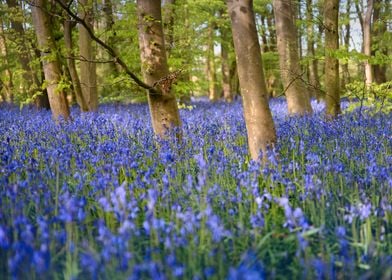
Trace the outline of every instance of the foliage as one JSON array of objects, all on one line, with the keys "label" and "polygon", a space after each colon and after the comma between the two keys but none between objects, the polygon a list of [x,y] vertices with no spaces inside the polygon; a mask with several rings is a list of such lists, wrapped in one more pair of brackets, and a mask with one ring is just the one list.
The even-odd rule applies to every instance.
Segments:
[{"label": "foliage", "polygon": [[[334,121],[326,121],[321,113],[301,118],[287,118],[285,103],[277,99],[271,104],[277,128],[279,158],[269,154],[270,164],[262,167],[248,160],[245,129],[240,102],[232,104],[195,102],[192,110],[181,110],[184,132],[182,143],[167,142],[155,143],[146,105],[103,105],[98,113],[81,114],[74,108],[74,122],[54,125],[49,112],[39,112],[25,107],[21,112],[16,108],[0,107],[0,273],[4,278],[53,279],[59,278],[98,279],[184,278],[237,279],[250,275],[255,279],[286,278],[357,279],[362,276],[377,279],[389,279],[391,275],[392,256],[392,147],[390,114],[362,114],[361,120],[356,112],[346,114]],[[320,113],[321,106],[314,104],[315,111]]]},{"label": "foliage", "polygon": [[388,113],[392,111],[392,81],[385,83],[381,84],[377,84],[373,83],[370,87],[367,87],[364,82],[352,82],[346,86],[346,96],[351,100],[350,105],[348,108],[348,113],[355,110],[370,109],[370,112],[377,113],[381,112]]}]

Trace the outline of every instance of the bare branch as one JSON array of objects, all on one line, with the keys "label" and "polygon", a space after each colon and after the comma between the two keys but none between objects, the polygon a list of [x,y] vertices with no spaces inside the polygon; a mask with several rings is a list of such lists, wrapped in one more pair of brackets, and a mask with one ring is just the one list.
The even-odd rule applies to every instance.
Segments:
[{"label": "bare branch", "polygon": [[63,10],[77,22],[83,26],[89,34],[92,39],[106,50],[107,52],[113,59],[125,72],[137,85],[148,90],[150,94],[154,94],[159,95],[163,94],[159,90],[145,83],[136,76],[129,68],[126,64],[119,56],[115,50],[95,35],[93,31],[83,19],[81,18],[71,10],[69,5],[64,4],[62,0],[53,0],[59,5],[60,5]]}]

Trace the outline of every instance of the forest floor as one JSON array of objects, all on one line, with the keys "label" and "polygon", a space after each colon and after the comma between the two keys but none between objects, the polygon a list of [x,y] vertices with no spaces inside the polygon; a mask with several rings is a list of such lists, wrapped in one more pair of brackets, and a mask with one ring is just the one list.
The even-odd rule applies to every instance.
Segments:
[{"label": "forest floor", "polygon": [[369,110],[348,112],[333,121],[325,121],[322,104],[313,104],[315,112],[312,116],[289,118],[286,113],[286,104],[281,100],[272,100],[271,105],[278,136],[277,152],[268,154],[270,165],[262,166],[250,161],[247,150],[246,132],[240,102],[234,104],[198,102],[180,112],[183,123],[183,138],[181,143],[169,141],[158,143],[154,140],[147,105],[102,105],[99,112],[82,114],[76,109],[72,110],[73,122],[56,125],[52,122],[50,112],[40,112],[27,108],[0,107],[0,279],[176,279],[275,279],[391,279],[392,270],[392,115]]}]

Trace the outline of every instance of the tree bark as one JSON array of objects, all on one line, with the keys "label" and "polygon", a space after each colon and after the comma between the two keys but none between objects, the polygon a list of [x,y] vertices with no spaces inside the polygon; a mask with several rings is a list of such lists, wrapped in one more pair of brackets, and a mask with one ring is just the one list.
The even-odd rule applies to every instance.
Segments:
[{"label": "tree bark", "polygon": [[[384,13],[381,13],[381,7],[383,4],[383,0],[374,0],[373,22],[374,30],[373,32],[375,40],[378,44],[377,51],[386,56],[388,55],[388,48],[385,47],[385,44],[381,38],[386,31],[387,33],[386,25],[379,20],[384,18],[388,15],[387,11],[387,7],[385,5]],[[386,71],[386,64],[377,64],[373,66],[374,82],[381,84],[387,82]]]},{"label": "tree bark", "polygon": [[[19,17],[11,17],[11,26],[15,33],[13,38],[20,48],[20,51],[18,57],[19,62],[24,72],[23,76],[25,83],[25,90],[30,97],[34,95],[38,92],[41,93],[34,99],[35,106],[39,109],[50,109],[49,101],[46,90],[42,90],[42,83],[39,78],[37,74],[37,69],[33,69],[31,66],[32,56],[30,49],[35,46],[30,46],[26,38],[26,35],[22,20],[19,19]],[[23,15],[23,10],[19,3],[15,0],[7,0],[7,6],[11,9],[18,9]],[[42,68],[38,70],[42,72]]]},{"label": "tree bark", "polygon": [[364,54],[369,58],[365,60],[365,81],[367,88],[370,88],[373,82],[373,68],[369,60],[372,54],[372,39],[371,35],[372,25],[373,3],[373,0],[367,0],[367,7],[363,20],[363,34],[364,42],[363,44]]},{"label": "tree bark", "polygon": [[81,111],[84,112],[88,111],[89,109],[83,95],[81,86],[74,59],[73,60],[74,54],[73,50],[72,33],[73,23],[68,15],[64,15],[65,18],[63,23],[64,27],[64,39],[67,57],[66,62],[67,60],[67,67],[71,78],[73,89],[76,99],[77,103],[79,106]]},{"label": "tree bark", "polygon": [[261,48],[263,53],[268,52],[269,50],[269,46],[267,38],[265,23],[265,18],[264,16],[260,14],[260,30],[262,42],[262,46]]},{"label": "tree bark", "polygon": [[[347,0],[346,3],[346,8],[345,15],[346,19],[345,30],[345,34],[343,39],[344,41],[344,45],[346,50],[349,51],[350,41],[351,31],[350,18],[351,0]],[[342,80],[341,85],[343,89],[345,89],[347,84],[350,83],[350,75],[348,65],[348,63],[346,63],[342,65]]]},{"label": "tree bark", "polygon": [[267,17],[267,25],[269,36],[269,51],[275,52],[277,48],[277,44],[275,27],[274,20],[273,9],[271,6],[271,11]]},{"label": "tree bark", "polygon": [[[113,6],[112,1],[110,0],[104,0],[103,7],[104,14],[105,20],[105,31],[108,35],[107,36],[107,44],[113,48],[115,47],[115,34],[113,29],[114,25]],[[109,63],[108,64],[108,70],[109,74],[118,74],[118,70],[114,61]]]},{"label": "tree bark", "polygon": [[300,65],[298,47],[298,37],[295,25],[294,18],[293,0],[273,0],[274,12],[277,37],[277,45],[279,56],[281,76],[287,100],[289,115],[302,115],[312,113],[312,108],[310,103],[310,99],[304,80]]},{"label": "tree bark", "polygon": [[155,134],[161,138],[166,138],[168,131],[180,127],[181,125],[176,99],[171,90],[171,84],[166,85],[159,82],[165,80],[169,75],[164,39],[162,24],[161,9],[161,0],[137,0],[139,44],[140,49],[143,75],[145,82],[150,85],[155,85],[161,89],[162,94],[154,94],[150,91],[148,95],[148,99],[152,123]]},{"label": "tree bark", "polygon": [[340,102],[339,75],[339,65],[338,60],[333,55],[334,51],[338,50],[339,46],[338,35],[338,22],[339,0],[325,0],[324,12],[325,40],[325,76],[326,106],[326,113],[329,118],[334,118],[341,113]]},{"label": "tree bark", "polygon": [[[25,34],[22,21],[15,19],[19,17],[11,17],[11,26],[14,31],[14,35],[12,39],[17,43],[21,50],[18,53],[18,59],[21,66],[23,70],[23,76],[24,82],[23,84],[24,90],[30,97],[34,95],[34,93],[38,90],[39,86],[38,78],[37,76],[30,66],[30,60],[29,49],[25,40]],[[6,0],[8,8],[13,9],[19,9],[16,0]]]},{"label": "tree bark", "polygon": [[0,54],[2,58],[3,62],[6,67],[5,68],[5,72],[8,77],[8,79],[7,83],[4,83],[5,87],[6,95],[6,99],[5,101],[9,103],[13,103],[14,97],[13,90],[14,92],[13,74],[11,70],[11,68],[9,60],[9,55],[7,43],[4,33],[4,30],[3,21],[1,18],[0,23]]},{"label": "tree bark", "polygon": [[[95,57],[93,45],[93,41],[88,31],[84,26],[80,26],[79,31],[79,45],[80,55],[82,60],[80,63],[80,79],[81,87],[83,95],[88,107],[89,111],[98,111],[98,97],[97,86],[96,65],[93,61]],[[92,0],[80,0],[79,3],[81,7],[79,7],[80,17],[83,18],[90,29],[94,29],[93,28]]]},{"label": "tree bark", "polygon": [[252,160],[259,160],[260,153],[261,151],[265,162],[267,150],[276,144],[276,134],[274,124],[268,102],[268,94],[266,86],[260,49],[255,22],[252,0],[227,0],[228,12],[231,18],[231,23],[237,62],[239,79],[243,101],[244,114],[247,131],[249,149]]},{"label": "tree bark", "polygon": [[174,46],[174,29],[175,9],[175,0],[166,0],[163,7],[163,24],[165,39],[165,43],[168,55],[171,51]]},{"label": "tree bark", "polygon": [[45,82],[47,83],[47,88],[50,106],[52,111],[53,118],[57,121],[61,118],[67,120],[70,118],[70,114],[65,92],[58,89],[58,85],[61,81],[61,72],[59,60],[58,60],[55,42],[50,26],[50,17],[48,13],[48,0],[36,0],[34,5],[31,7],[32,11],[33,22],[38,42],[38,46],[41,51],[41,55],[43,62],[43,66],[45,78]]},{"label": "tree bark", "polygon": [[221,41],[221,61],[222,83],[222,87],[224,100],[227,102],[231,102],[233,101],[233,97],[230,80],[230,70],[229,53],[228,44],[230,43],[230,39],[228,35],[229,30],[225,29],[227,28],[222,27],[221,29],[220,27]]},{"label": "tree bark", "polygon": [[209,100],[213,102],[219,100],[219,93],[217,88],[216,67],[214,49],[214,34],[215,24],[213,23],[209,23],[208,27],[208,44],[207,49],[208,47],[207,54],[207,71],[209,90]]},{"label": "tree bark", "polygon": [[320,88],[320,84],[318,72],[318,60],[316,59],[316,55],[314,45],[314,34],[313,15],[313,11],[312,9],[313,5],[312,0],[306,0],[306,9],[307,31],[307,54],[309,58],[308,69],[309,91],[318,101],[321,96]]}]

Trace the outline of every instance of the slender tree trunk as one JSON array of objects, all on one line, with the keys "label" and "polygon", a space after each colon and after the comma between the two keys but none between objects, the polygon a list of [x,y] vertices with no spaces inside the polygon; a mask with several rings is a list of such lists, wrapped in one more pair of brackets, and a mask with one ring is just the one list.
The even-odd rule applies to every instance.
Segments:
[{"label": "slender tree trunk", "polygon": [[238,69],[236,60],[233,60],[230,65],[230,82],[233,98],[234,100],[236,96],[236,95],[240,94],[240,89],[238,73]]},{"label": "slender tree trunk", "polygon": [[[30,97],[33,96],[36,91],[38,91],[39,85],[38,78],[36,74],[30,66],[31,58],[29,53],[30,51],[26,41],[26,36],[22,22],[17,18],[11,17],[11,25],[14,32],[13,40],[17,43],[19,47],[18,58],[20,64],[24,72],[23,75],[24,82],[24,86],[25,90]],[[15,9],[19,11],[17,12],[22,12],[20,8],[15,0],[7,0],[7,5],[9,9]]]},{"label": "slender tree trunk", "polygon": [[3,62],[6,67],[5,68],[5,72],[8,77],[8,81],[5,85],[6,95],[6,102],[11,103],[13,103],[14,96],[13,91],[14,91],[13,74],[11,70],[11,68],[9,60],[9,55],[7,43],[6,39],[4,35],[4,24],[2,19],[1,18],[0,25],[0,52]]},{"label": "slender tree trunk", "polygon": [[[356,12],[358,16],[358,18],[360,25],[362,33],[362,38],[363,40],[364,32],[364,20],[363,13],[361,8],[360,3],[359,1],[354,1]],[[362,52],[363,50],[363,43],[362,45]]]},{"label": "slender tree trunk", "polygon": [[[297,21],[301,19],[302,19],[302,12],[300,6],[300,1],[302,0],[297,0],[293,3],[295,14],[294,12],[293,24],[294,22],[294,27],[296,27],[297,34],[298,46],[299,60],[301,61],[303,58],[303,47],[302,42],[303,30],[302,23],[298,24],[298,27],[297,25]],[[301,68],[301,63],[300,66]],[[303,70],[305,69],[300,69]]]},{"label": "slender tree trunk", "polygon": [[[381,22],[381,19],[385,18],[388,14],[385,12],[382,15],[381,11],[381,7],[383,4],[383,0],[374,0],[373,23],[373,32],[376,43],[378,40],[378,46],[377,50],[384,55],[388,56],[388,51],[383,42],[382,37],[387,31],[385,24]],[[373,64],[374,81],[378,84],[387,82],[386,71],[386,64],[378,64],[374,65]],[[385,10],[386,12],[386,6]]]},{"label": "slender tree trunk", "polygon": [[325,76],[326,106],[326,113],[329,118],[334,118],[341,113],[340,102],[339,75],[339,65],[338,60],[333,55],[334,51],[338,50],[339,46],[338,31],[338,22],[339,0],[325,0],[324,12],[325,40]]},{"label": "slender tree trunk", "polygon": [[269,51],[273,51],[272,52],[276,51],[277,47],[277,42],[275,28],[273,10],[273,8],[271,8],[271,13],[268,14],[266,20],[267,18],[267,25],[269,36]]},{"label": "slender tree trunk", "polygon": [[166,0],[164,5],[163,8],[163,24],[165,39],[165,43],[168,55],[170,55],[171,50],[174,46],[174,30],[175,10],[175,0]]},{"label": "slender tree trunk", "polygon": [[310,98],[304,81],[303,73],[301,72],[298,49],[298,39],[297,32],[294,21],[294,17],[293,0],[273,0],[277,39],[277,44],[279,56],[281,76],[287,100],[289,115],[302,115],[313,112],[310,102]]},{"label": "slender tree trunk", "polygon": [[313,11],[312,9],[313,5],[312,0],[306,0],[306,8],[307,30],[307,54],[309,58],[308,69],[309,88],[309,92],[319,101],[321,95],[320,92],[320,84],[318,72],[318,60],[316,59],[316,55],[314,45],[314,32],[313,15]]},{"label": "slender tree trunk", "polygon": [[217,88],[216,67],[214,49],[214,31],[215,25],[216,24],[210,23],[208,27],[208,44],[207,49],[208,47],[207,68],[207,72],[209,88],[209,97],[210,101],[214,102],[218,100],[220,96]]},{"label": "slender tree trunk", "polygon": [[[370,58],[372,54],[372,39],[371,35],[372,29],[372,22],[373,4],[373,0],[368,0],[367,3],[367,7],[366,11],[364,15],[363,24],[363,31],[364,45],[363,43],[364,50],[364,54],[368,57]],[[366,59],[365,64],[365,82],[367,87],[370,88],[373,82],[373,68],[371,64],[370,63],[369,59]]]},{"label": "slender tree trunk", "polygon": [[64,25],[64,39],[67,56],[67,67],[69,72],[73,87],[74,95],[75,93],[76,100],[81,110],[81,111],[85,112],[89,110],[87,104],[83,95],[81,86],[74,59],[73,60],[74,54],[73,50],[72,33],[73,23],[70,18],[65,14]]},{"label": "slender tree trunk", "polygon": [[169,74],[166,55],[162,24],[161,9],[161,4],[160,0],[137,0],[138,16],[139,25],[138,29],[139,37],[139,45],[141,53],[142,69],[144,79],[147,84],[152,85],[157,84],[161,88],[162,94],[148,93],[148,100],[153,128],[155,133],[158,137],[165,138],[168,131],[174,128],[179,128],[181,125],[176,99],[171,90],[170,84],[168,87],[158,83],[166,78]]},{"label": "slender tree trunk", "polygon": [[[79,31],[79,45],[80,55],[82,60],[80,63],[80,81],[83,95],[89,109],[89,111],[97,111],[98,107],[97,77],[96,74],[96,65],[93,61],[95,57],[93,45],[93,41],[85,27],[80,26]],[[93,15],[92,0],[79,0],[80,8],[80,17],[84,19],[88,26],[93,30]]]},{"label": "slender tree trunk", "polygon": [[230,77],[230,67],[229,56],[228,41],[230,40],[227,35],[228,31],[229,30],[225,30],[221,29],[221,51],[222,73],[222,80],[223,98],[224,98],[226,102],[232,102],[233,100],[233,95],[231,90]]},{"label": "slender tree trunk", "polygon": [[0,77],[0,94],[1,102],[5,102],[6,101],[6,97],[2,90],[3,90],[4,86],[4,83],[1,79]]},{"label": "slender tree trunk", "polygon": [[[345,48],[347,51],[349,50],[351,33],[350,16],[351,0],[347,0],[346,3],[346,10],[345,14],[346,20],[345,28],[344,43]],[[350,83],[350,75],[348,65],[348,63],[344,63],[343,65],[342,63],[342,82],[341,84],[343,89],[345,88],[348,83]]]},{"label": "slender tree trunk", "polygon": [[[113,28],[115,23],[113,13],[113,5],[111,0],[103,0],[103,8],[105,20],[105,30],[108,35],[107,36],[107,44],[113,48],[115,48],[115,33]],[[108,63],[108,73],[113,74],[117,75],[119,71],[114,61],[110,63]]]},{"label": "slender tree trunk", "polygon": [[260,28],[262,43],[262,48],[261,48],[263,53],[267,52],[269,51],[269,47],[267,37],[265,23],[265,18],[264,16],[260,14]]},{"label": "slender tree trunk", "polygon": [[266,86],[260,49],[255,22],[252,0],[227,0],[228,12],[231,18],[231,22],[240,84],[243,101],[244,114],[247,131],[250,155],[253,160],[259,160],[260,152],[264,155],[263,160],[265,161],[268,148],[271,148],[276,143],[276,134],[274,124],[268,102],[268,94]]},{"label": "slender tree trunk", "polygon": [[60,117],[66,120],[70,119],[70,114],[65,92],[57,88],[59,83],[61,80],[61,70],[59,61],[56,54],[56,47],[54,38],[51,29],[50,17],[48,13],[48,0],[36,0],[35,5],[31,6],[33,21],[38,42],[38,46],[41,51],[41,55],[43,62],[43,66],[45,78],[47,84],[47,88],[50,106],[52,111],[53,118],[57,121]]}]

